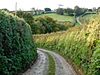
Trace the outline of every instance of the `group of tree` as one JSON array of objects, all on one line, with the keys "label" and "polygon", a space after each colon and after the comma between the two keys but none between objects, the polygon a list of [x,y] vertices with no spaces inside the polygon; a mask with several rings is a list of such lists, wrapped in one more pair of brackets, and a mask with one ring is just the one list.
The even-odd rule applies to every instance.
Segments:
[{"label": "group of tree", "polygon": [[47,13],[52,13],[52,12],[51,8],[44,8],[44,10],[32,8],[32,11],[33,15],[39,15]]},{"label": "group of tree", "polygon": [[[33,8],[29,11],[25,11],[28,12],[32,13],[32,15],[39,15],[48,13],[52,13],[53,11],[52,12],[51,8],[44,8],[44,10],[40,9],[37,9]],[[15,14],[15,11],[9,11],[9,10],[5,8],[0,10],[4,10],[8,12],[14,12]],[[20,10],[21,10],[21,9],[20,8]],[[18,11],[19,11],[19,10],[18,9]]]},{"label": "group of tree", "polygon": [[87,10],[87,8],[80,8],[79,6],[75,6],[74,9],[70,8],[65,8],[67,9],[62,8],[58,8],[56,11],[57,14],[64,15],[75,16],[73,15],[78,16],[86,12]]},{"label": "group of tree", "polygon": [[32,8],[31,11],[32,14],[35,15],[40,15],[45,13],[45,11],[44,10]]},{"label": "group of tree", "polygon": [[57,21],[47,16],[43,17],[40,17],[35,19],[34,24],[32,26],[32,30],[33,34],[42,34],[54,32],[66,30],[74,25],[70,22],[63,22],[61,23],[60,21],[60,23]]},{"label": "group of tree", "polygon": [[48,12],[48,11],[51,12],[51,9],[49,8],[44,8],[44,10]]},{"label": "group of tree", "polygon": [[[56,12],[57,14],[64,15],[75,16],[73,15],[78,16],[86,12],[86,11],[91,12],[100,12],[100,7],[97,8],[93,7],[92,9],[86,8],[82,8],[78,6],[75,6],[74,9],[70,8],[60,8],[56,9]],[[54,9],[52,12],[52,9],[47,7],[48,8],[44,8],[44,10],[32,8],[30,11],[25,11],[27,12],[31,12],[33,16],[34,15],[39,15],[49,13],[55,12]],[[7,9],[3,9],[1,10],[10,11]]]},{"label": "group of tree", "polygon": [[75,6],[74,9],[70,8],[60,8],[56,9],[56,13],[62,15],[77,16],[79,16],[85,13],[86,12],[91,12],[96,13],[100,12],[100,7],[96,8],[96,7],[91,8],[93,9],[83,8],[82,8],[78,6]]},{"label": "group of tree", "polygon": [[54,32],[68,29],[68,28],[73,26],[74,25],[70,22],[59,23],[59,22],[49,17],[46,16],[44,17],[35,18],[34,20],[32,13],[26,12],[19,10],[21,11],[17,11],[16,15],[19,17],[24,19],[30,26],[33,34],[42,34]]}]

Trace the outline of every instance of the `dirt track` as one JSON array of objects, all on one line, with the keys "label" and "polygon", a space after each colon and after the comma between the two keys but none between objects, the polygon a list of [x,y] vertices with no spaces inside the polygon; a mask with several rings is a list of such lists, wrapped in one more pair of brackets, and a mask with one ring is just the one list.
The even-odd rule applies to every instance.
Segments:
[{"label": "dirt track", "polygon": [[69,65],[63,57],[58,54],[54,52],[43,49],[38,48],[38,58],[35,64],[29,69],[27,69],[29,70],[22,74],[25,75],[48,75],[48,70],[49,62],[48,55],[45,53],[48,53],[52,56],[55,61],[56,70],[55,75],[78,75],[76,73],[71,66],[72,65]]}]

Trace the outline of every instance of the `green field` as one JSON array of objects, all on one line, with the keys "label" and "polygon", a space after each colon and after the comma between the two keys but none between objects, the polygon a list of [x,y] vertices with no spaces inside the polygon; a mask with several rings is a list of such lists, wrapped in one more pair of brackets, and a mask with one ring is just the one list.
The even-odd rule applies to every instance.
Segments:
[{"label": "green field", "polygon": [[80,21],[84,24],[87,23],[97,15],[98,14],[86,14],[88,15],[84,15],[83,17],[80,17]]},{"label": "green field", "polygon": [[97,15],[98,14],[88,14],[82,17],[85,19],[90,19]]},{"label": "green field", "polygon": [[49,14],[45,14],[34,16],[34,18],[42,17],[47,16],[53,18],[54,20],[61,21],[68,21],[73,22],[74,21],[74,17],[73,16],[69,16],[59,15],[55,13],[51,13]]}]

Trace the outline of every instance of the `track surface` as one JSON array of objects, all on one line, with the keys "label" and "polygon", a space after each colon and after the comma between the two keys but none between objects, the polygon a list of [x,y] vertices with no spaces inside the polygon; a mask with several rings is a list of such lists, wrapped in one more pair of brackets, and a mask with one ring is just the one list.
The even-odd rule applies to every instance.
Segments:
[{"label": "track surface", "polygon": [[38,58],[35,64],[27,71],[22,75],[48,75],[48,71],[49,61],[47,53],[48,53],[52,56],[55,61],[56,70],[55,75],[78,75],[76,73],[71,66],[72,65],[69,65],[63,57],[58,54],[54,52],[39,48],[38,49]]},{"label": "track surface", "polygon": [[28,68],[28,72],[27,70],[23,75],[47,75],[48,73],[48,68],[49,64],[48,55],[47,54],[43,52],[38,50],[37,53],[38,51],[38,58],[34,65],[29,69]]},{"label": "track surface", "polygon": [[79,17],[76,18],[76,19],[79,24],[82,25],[82,24],[79,19],[81,18]]}]

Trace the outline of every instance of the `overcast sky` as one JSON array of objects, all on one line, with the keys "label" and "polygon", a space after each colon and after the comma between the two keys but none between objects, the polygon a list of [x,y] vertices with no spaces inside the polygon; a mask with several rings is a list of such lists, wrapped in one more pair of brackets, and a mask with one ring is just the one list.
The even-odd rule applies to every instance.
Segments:
[{"label": "overcast sky", "polygon": [[67,8],[68,7],[72,8],[77,5],[81,7],[85,7],[89,8],[98,7],[100,6],[100,0],[0,0],[0,10],[2,8],[6,8],[10,10],[15,10],[15,3],[17,2],[18,7],[17,8],[17,9],[28,10],[29,10],[34,7],[37,9],[44,9],[46,7],[50,7],[52,9],[58,8],[59,3],[60,4],[65,5],[61,7]]}]

